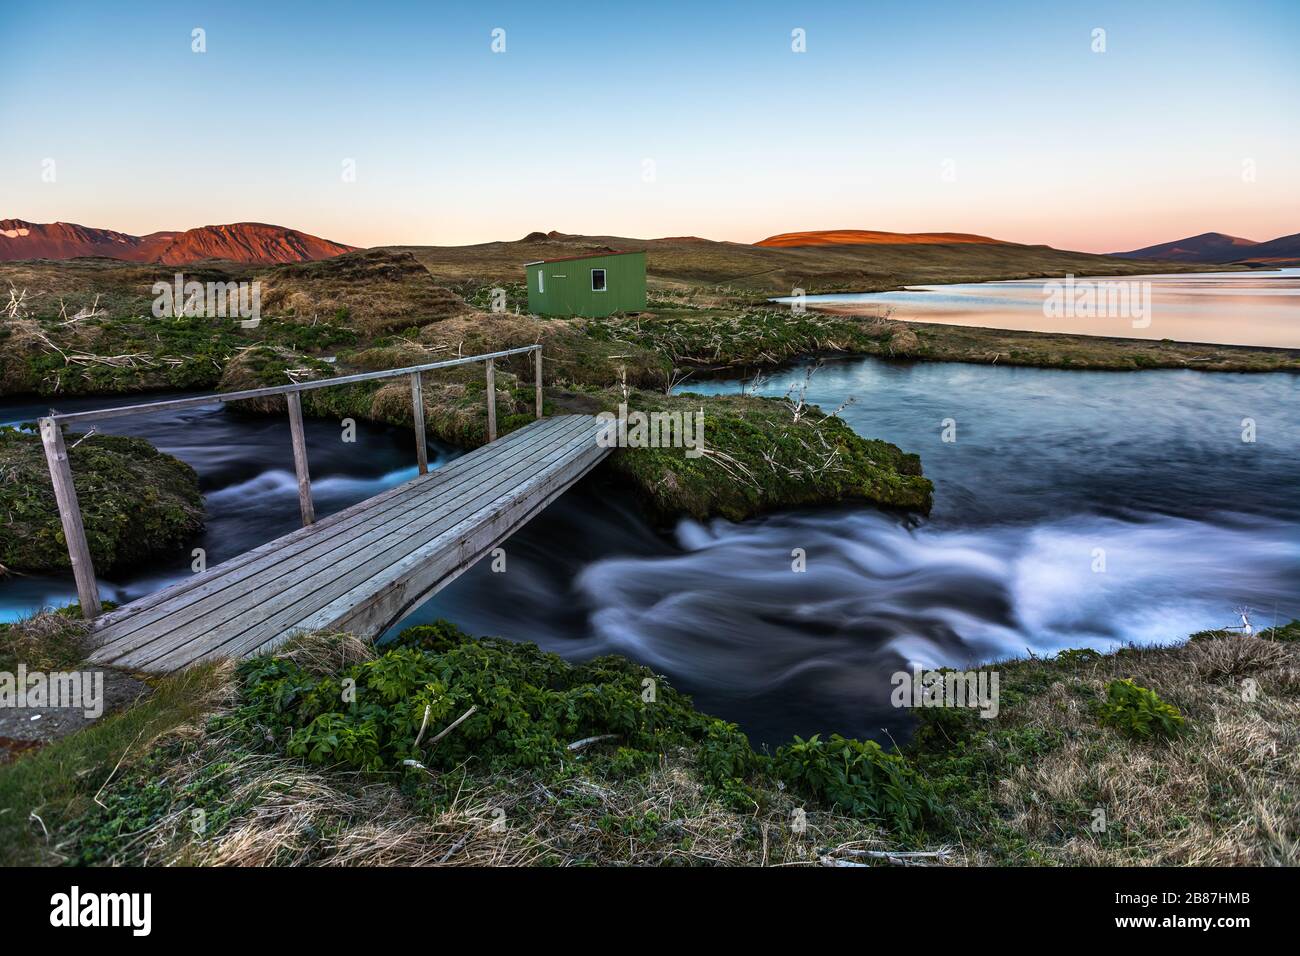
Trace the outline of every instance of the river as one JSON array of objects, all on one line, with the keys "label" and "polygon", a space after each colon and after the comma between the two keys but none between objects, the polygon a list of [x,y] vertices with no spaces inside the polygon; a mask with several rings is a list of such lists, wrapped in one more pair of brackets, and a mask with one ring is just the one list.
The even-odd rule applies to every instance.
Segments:
[{"label": "river", "polygon": [[[1248,605],[1257,626],[1300,616],[1300,377],[1171,371],[1085,372],[867,359],[832,361],[811,374],[807,397],[828,409],[854,398],[841,414],[855,430],[917,452],[936,487],[934,514],[920,521],[859,505],[784,513],[742,523],[681,521],[672,529],[650,528],[626,495],[599,472],[580,483],[506,544],[507,573],[493,573],[483,561],[404,622],[447,617],[474,633],[530,640],[573,659],[620,652],[662,671],[705,709],[736,721],[760,743],[818,731],[863,736],[906,735],[909,722],[888,704],[889,675],[910,663],[961,665],[1070,647],[1177,640],[1196,630],[1234,623],[1234,608]],[[104,421],[102,430],[142,435],[198,469],[209,513],[202,545],[212,564],[295,528],[298,509],[285,419],[243,415],[216,404],[156,419],[134,418]],[[415,475],[413,441],[406,430],[358,424],[356,444],[343,444],[337,422],[307,422],[318,515],[328,514]],[[74,598],[71,578],[26,576],[0,582],[0,615],[7,619]],[[102,582],[105,598],[131,600],[189,572],[189,551]],[[805,363],[772,375],[758,390],[777,397],[814,367]],[[0,421],[32,420],[49,404],[10,402],[0,405]],[[695,391],[735,391],[740,381],[688,383]],[[61,412],[107,404],[95,399],[58,402]],[[791,550],[807,553],[807,572],[793,572]],[[1243,442],[1243,419],[1253,420],[1255,441]],[[435,467],[456,453],[435,447]]]}]

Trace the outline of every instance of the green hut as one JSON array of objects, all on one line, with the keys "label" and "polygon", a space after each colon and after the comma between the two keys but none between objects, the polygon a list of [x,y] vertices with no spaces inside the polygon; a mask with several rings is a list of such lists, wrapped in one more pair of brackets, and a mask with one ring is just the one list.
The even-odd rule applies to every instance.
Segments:
[{"label": "green hut", "polygon": [[642,311],[646,306],[646,263],[644,251],[612,252],[532,262],[525,264],[529,311],[537,315],[602,317],[618,312]]}]

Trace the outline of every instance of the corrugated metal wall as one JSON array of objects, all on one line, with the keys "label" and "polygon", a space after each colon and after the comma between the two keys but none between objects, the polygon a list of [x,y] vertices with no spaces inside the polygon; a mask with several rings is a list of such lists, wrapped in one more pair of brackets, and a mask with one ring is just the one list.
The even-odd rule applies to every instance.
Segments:
[{"label": "corrugated metal wall", "polygon": [[[529,311],[541,315],[601,317],[621,311],[627,312],[645,310],[646,303],[645,252],[614,255],[598,255],[577,259],[530,265],[526,267]],[[606,292],[593,291],[591,274],[594,269],[606,269]],[[544,291],[538,291],[538,273],[545,269]]]}]

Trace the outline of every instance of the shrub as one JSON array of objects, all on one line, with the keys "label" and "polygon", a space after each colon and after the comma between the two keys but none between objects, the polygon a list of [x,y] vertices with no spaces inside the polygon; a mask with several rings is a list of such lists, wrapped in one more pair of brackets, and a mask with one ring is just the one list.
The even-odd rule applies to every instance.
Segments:
[{"label": "shrub", "polygon": [[[752,771],[756,758],[743,734],[733,725],[696,712],[689,701],[646,668],[617,657],[601,657],[575,666],[532,645],[487,639],[473,640],[453,625],[443,622],[407,629],[375,659],[356,662],[324,677],[285,657],[257,657],[241,664],[242,701],[237,720],[269,728],[288,754],[315,764],[367,771],[398,770],[406,759],[448,770],[467,760],[479,761],[491,771],[556,765],[576,759],[612,764],[622,771],[648,769],[655,762],[647,758],[671,747],[700,745],[702,777],[715,787]],[[584,750],[578,759],[566,746],[579,739],[613,735],[607,747]],[[475,712],[433,748],[431,739],[473,707]],[[656,680],[656,698],[651,704],[641,697],[646,679]]]},{"label": "shrub", "polygon": [[1172,738],[1184,730],[1184,718],[1174,706],[1162,700],[1155,692],[1128,679],[1120,679],[1108,683],[1106,701],[1097,708],[1100,725],[1111,727],[1135,739]]},{"label": "shrub", "polygon": [[887,826],[906,836],[914,833],[926,815],[938,812],[937,802],[903,757],[886,753],[875,741],[860,741],[832,734],[828,741],[814,735],[806,741],[796,735],[793,742],[778,749],[774,759],[776,774],[789,785],[832,803],[846,812]]}]

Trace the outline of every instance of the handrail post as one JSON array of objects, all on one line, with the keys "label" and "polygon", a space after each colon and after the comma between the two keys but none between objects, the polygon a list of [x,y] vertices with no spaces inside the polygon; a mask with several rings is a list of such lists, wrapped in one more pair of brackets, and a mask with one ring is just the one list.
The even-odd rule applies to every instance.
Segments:
[{"label": "handrail post", "polygon": [[305,527],[313,524],[315,519],[306,449],[300,393],[295,390],[285,394],[289,415],[294,461],[297,480],[302,522]]},{"label": "handrail post", "polygon": [[489,444],[497,438],[497,427],[495,393],[495,368],[493,359],[487,359],[486,364],[487,417],[488,437]]},{"label": "handrail post", "polygon": [[60,426],[52,418],[41,418],[40,423],[41,437],[48,464],[83,617],[90,620],[100,614],[102,609],[78,500],[72,477],[68,455]]},{"label": "handrail post", "polygon": [[542,349],[540,345],[537,348],[535,358],[535,392],[536,418],[540,420],[543,416],[543,406]]},{"label": "handrail post", "polygon": [[428,474],[428,464],[421,377],[419,371],[410,375],[411,384],[413,415],[413,422],[415,431],[418,468],[419,475]]}]

